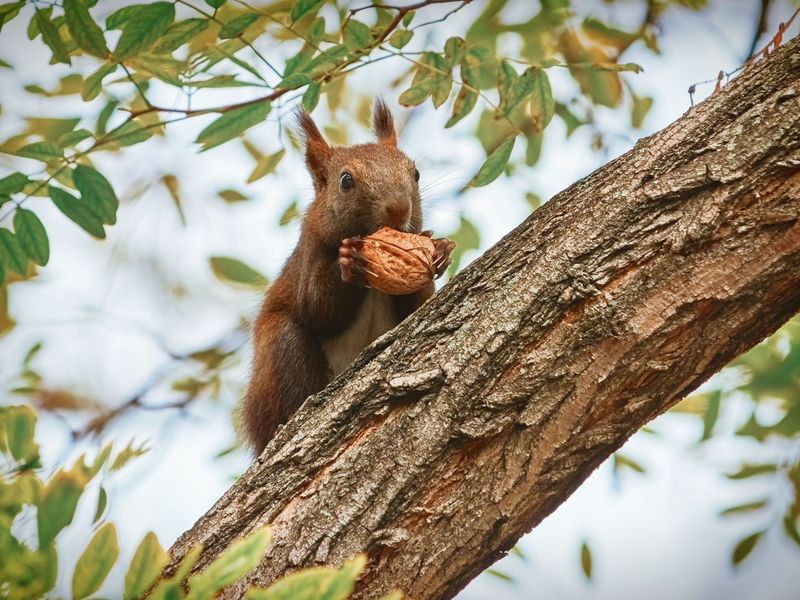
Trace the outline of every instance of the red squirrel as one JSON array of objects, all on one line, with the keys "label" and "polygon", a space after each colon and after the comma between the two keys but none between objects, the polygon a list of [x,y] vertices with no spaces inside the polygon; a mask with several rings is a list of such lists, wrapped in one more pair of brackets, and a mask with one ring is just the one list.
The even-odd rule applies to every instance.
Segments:
[{"label": "red squirrel", "polygon": [[[305,160],[314,183],[315,197],[303,219],[299,241],[279,275],[266,294],[253,331],[254,354],[251,378],[241,409],[243,432],[257,457],[283,424],[287,422],[308,396],[317,393],[349,365],[366,346],[399,323],[435,292],[432,281],[413,295],[391,296],[367,287],[363,276],[366,266],[357,241],[384,226],[431,236],[430,232],[423,232],[418,170],[412,160],[398,148],[392,114],[380,99],[373,110],[373,124],[377,142],[338,148],[327,144],[308,112],[298,111],[298,125],[305,142]],[[434,261],[437,278],[447,269],[454,244],[446,239],[436,239]]]}]

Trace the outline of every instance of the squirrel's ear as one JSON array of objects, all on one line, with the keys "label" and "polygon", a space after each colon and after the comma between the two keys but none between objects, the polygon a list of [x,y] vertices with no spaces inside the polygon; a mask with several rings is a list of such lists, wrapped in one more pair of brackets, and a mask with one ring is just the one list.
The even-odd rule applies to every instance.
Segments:
[{"label": "squirrel's ear", "polygon": [[384,101],[379,98],[375,103],[373,114],[373,126],[378,139],[382,143],[393,146],[397,146],[397,138],[394,126],[392,115]]},{"label": "squirrel's ear", "polygon": [[306,111],[301,109],[297,111],[297,123],[305,143],[305,153],[306,163],[311,173],[315,183],[320,186],[325,184],[327,164],[333,153],[333,149],[328,144],[325,140],[311,117]]}]

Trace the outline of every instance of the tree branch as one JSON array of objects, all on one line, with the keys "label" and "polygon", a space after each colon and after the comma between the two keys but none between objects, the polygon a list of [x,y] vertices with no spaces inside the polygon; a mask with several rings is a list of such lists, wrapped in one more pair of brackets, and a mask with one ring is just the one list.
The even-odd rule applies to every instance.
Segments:
[{"label": "tree branch", "polygon": [[249,585],[264,585],[290,570],[320,563],[337,563],[362,551],[370,563],[355,595],[371,599],[397,588],[413,599],[450,598],[567,498],[594,469],[643,425],[664,411],[739,354],[761,341],[800,309],[800,44],[797,39],[745,70],[729,84],[661,132],[639,141],[635,148],[559,194],[478,259],[406,321],[368,348],[346,372],[306,403],[235,485],[172,548],[168,575],[193,545],[205,546],[194,568],[200,571],[234,541],[263,523],[273,523],[273,544],[258,569],[223,595],[237,599]]}]

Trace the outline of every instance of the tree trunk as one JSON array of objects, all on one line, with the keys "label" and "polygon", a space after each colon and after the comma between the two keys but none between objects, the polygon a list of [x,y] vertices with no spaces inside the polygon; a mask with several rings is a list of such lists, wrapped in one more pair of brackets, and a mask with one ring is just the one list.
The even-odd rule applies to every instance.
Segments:
[{"label": "tree trunk", "polygon": [[659,133],[639,141],[634,148],[555,197],[461,273],[405,322],[370,346],[350,368],[304,406],[235,485],[173,546],[168,575],[193,544],[205,546],[195,569],[202,569],[233,541],[260,525],[272,523],[275,540],[259,569],[224,593],[225,598],[240,597],[249,585],[265,585],[292,569],[323,563],[336,564],[361,552],[370,560],[355,596],[372,599],[397,588],[413,599],[450,598],[555,509],[613,452],[643,425],[673,405],[736,356],[755,345],[800,310],[800,43],[796,40],[746,70],[730,84]]}]

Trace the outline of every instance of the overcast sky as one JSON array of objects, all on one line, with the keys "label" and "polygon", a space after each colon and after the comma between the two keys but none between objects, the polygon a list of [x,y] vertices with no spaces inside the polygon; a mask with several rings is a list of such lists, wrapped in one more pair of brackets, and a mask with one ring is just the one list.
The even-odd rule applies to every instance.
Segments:
[{"label": "overcast sky", "polygon": [[[297,238],[297,226],[278,227],[279,217],[293,200],[305,206],[313,192],[299,155],[290,147],[277,175],[245,185],[254,162],[237,142],[200,155],[191,143],[200,127],[196,119],[170,127],[166,136],[116,154],[97,155],[97,164],[127,199],[107,242],[94,242],[41,199],[32,204],[51,234],[51,264],[34,280],[11,288],[11,311],[19,326],[0,340],[0,381],[5,385],[27,349],[38,339],[46,343],[36,365],[52,385],[75,390],[113,407],[131,397],[169,360],[166,352],[181,352],[215,342],[257,311],[260,295],[219,285],[208,268],[208,256],[233,255],[274,278]],[[525,559],[513,555],[495,567],[514,579],[512,583],[485,573],[462,593],[463,600],[550,598],[628,599],[796,598],[800,575],[800,551],[774,526],[751,558],[735,571],[729,564],[730,551],[742,536],[771,525],[769,514],[724,521],[716,515],[726,507],[769,494],[786,494],[766,483],[731,482],[720,475],[758,452],[783,451],[723,438],[698,449],[699,421],[688,416],[666,415],[652,425],[658,435],[639,433],[622,450],[647,468],[646,476],[627,472],[617,481],[606,463],[565,504],[520,543]],[[688,86],[739,66],[749,46],[759,4],[753,0],[718,0],[703,14],[673,11],[665,17],[660,57],[637,45],[625,57],[644,66],[644,73],[627,77],[638,93],[652,95],[656,101],[642,131],[629,131],[627,114],[599,111],[598,118],[613,134],[608,155],[590,151],[588,133],[580,130],[567,141],[559,121],[548,130],[541,162],[536,168],[459,196],[458,191],[482,162],[483,153],[473,135],[474,120],[445,131],[446,111],[401,109],[389,84],[404,64],[360,69],[350,82],[367,99],[383,93],[401,123],[400,145],[419,164],[423,186],[431,186],[425,202],[426,226],[441,234],[454,230],[462,210],[479,226],[484,250],[528,215],[524,194],[531,190],[546,199],[630,147],[638,137],[659,130],[689,109]],[[165,547],[202,515],[248,464],[243,452],[215,460],[214,456],[233,442],[230,414],[246,376],[246,359],[228,374],[219,402],[199,402],[183,414],[167,411],[141,413],[116,421],[101,440],[74,447],[61,420],[43,415],[39,435],[48,468],[106,440],[148,440],[154,450],[107,483],[111,500],[110,517],[119,528],[123,557],[100,595],[117,596],[124,570],[144,532],[154,530]],[[40,44],[27,41],[24,19],[7,25],[0,36],[0,57],[16,66],[15,71],[0,70],[0,137],[6,138],[25,116],[82,114],[80,100],[58,102],[18,92],[21,83],[52,85],[57,78],[44,69],[50,56]],[[60,588],[66,595],[73,562],[88,537],[96,490],[81,505],[74,524],[64,536]],[[437,45],[475,18],[483,2],[478,0],[431,34]],[[187,223],[184,227],[158,178],[171,173],[179,177]],[[281,148],[276,124],[270,121],[247,135],[265,153]],[[621,15],[640,3],[578,2],[579,8]],[[580,571],[579,547],[587,540],[594,556],[594,579],[589,583]],[[230,206],[218,199],[216,191],[234,187],[252,199]],[[792,12],[788,2],[775,2],[769,31]],[[744,413],[733,404],[720,423],[730,431]],[[511,0],[506,14],[514,17],[533,10],[528,2]],[[181,100],[173,90],[155,90],[159,103],[174,105]],[[94,14],[104,17],[124,3],[102,0]],[[155,404],[169,401],[173,394],[165,385],[148,398]],[[356,123],[347,123],[352,141],[364,140],[369,133]],[[555,94],[563,97],[568,81],[555,75]],[[13,163],[0,154],[0,177]],[[698,89],[698,101],[714,88],[707,85]],[[258,92],[243,89],[232,92],[238,98]],[[325,109],[314,114],[325,122]]]}]

